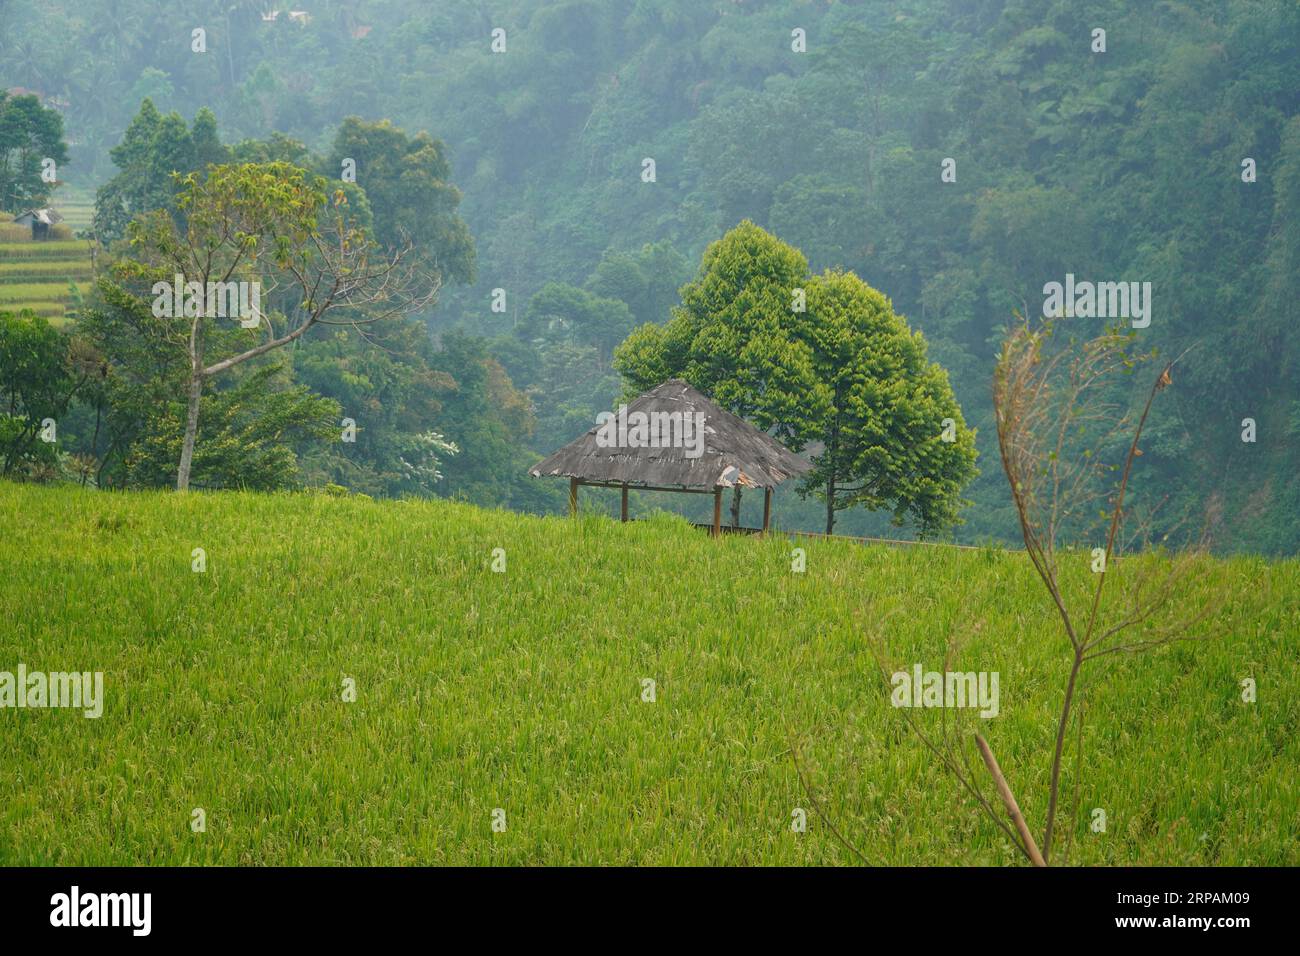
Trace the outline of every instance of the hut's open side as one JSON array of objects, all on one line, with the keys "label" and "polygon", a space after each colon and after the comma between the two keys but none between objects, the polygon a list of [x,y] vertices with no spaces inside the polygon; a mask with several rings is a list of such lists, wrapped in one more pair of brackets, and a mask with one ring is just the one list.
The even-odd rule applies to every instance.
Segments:
[{"label": "hut's open side", "polygon": [[601,438],[610,435],[598,424],[530,469],[532,477],[566,477],[570,479],[570,512],[576,514],[578,489],[581,485],[622,488],[622,520],[627,521],[627,489],[714,494],[714,534],[721,530],[721,491],[732,487],[765,489],[763,531],[770,527],[771,491],[778,483],[811,470],[810,463],[749,423],[714,404],[682,379],[671,379],[627,404],[626,413],[630,420],[637,412],[650,416],[678,415],[693,422],[703,415],[703,447],[684,447],[679,441],[660,448],[645,444],[619,444],[612,446]]}]

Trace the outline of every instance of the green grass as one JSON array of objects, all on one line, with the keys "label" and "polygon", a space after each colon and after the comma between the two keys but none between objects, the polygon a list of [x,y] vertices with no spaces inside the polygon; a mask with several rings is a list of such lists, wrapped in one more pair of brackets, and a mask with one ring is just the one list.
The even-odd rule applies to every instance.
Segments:
[{"label": "green grass", "polygon": [[64,222],[77,232],[90,227],[94,214],[94,191],[65,183],[57,195],[55,205],[64,217]]},{"label": "green grass", "polygon": [[92,267],[89,255],[78,259],[26,260],[0,262],[0,284],[44,279],[51,276],[62,279],[85,279],[91,277]]},{"label": "green grass", "polygon": [[43,241],[16,241],[0,242],[0,264],[20,259],[80,259],[88,256],[90,245],[87,240],[79,239],[56,240],[52,239]]},{"label": "green grass", "polygon": [[[1000,672],[1000,717],[980,723],[1036,832],[1041,832],[1051,744],[1067,659],[1062,635],[1023,554],[806,541],[807,573],[792,573],[787,539],[710,538],[667,517],[623,526],[603,518],[537,519],[443,502],[378,502],[307,495],[108,493],[0,484],[0,670],[103,670],[106,702],[97,721],[68,710],[0,710],[0,864],[569,864],[845,864],[855,862],[810,809],[808,833],[791,832],[791,810],[810,807],[788,751],[796,739],[821,803],[875,864],[1017,864],[1015,852],[906,728],[874,666],[868,643],[879,623],[890,661],[942,669],[944,643],[954,628],[969,633],[956,667]],[[1212,596],[1219,610],[1196,631],[1209,639],[1122,658],[1091,674],[1086,772],[1079,813],[1062,816],[1076,864],[1300,864],[1300,563],[1209,559],[1185,607]],[[1151,556],[1113,563],[1116,592],[1162,561]],[[1107,810],[1107,833],[1089,832],[1091,808]],[[1239,680],[1258,681],[1258,703],[1241,702]],[[207,573],[191,571],[193,548],[207,550]],[[190,831],[194,807],[207,811],[207,832]],[[641,702],[642,678],[657,681],[657,701]],[[340,700],[343,677],[356,679],[357,701]],[[1078,555],[1076,589],[1088,585],[1087,555]],[[507,832],[492,832],[491,811],[507,810]],[[506,573],[489,570],[496,547],[506,549]],[[918,713],[933,728],[939,712]]]},{"label": "green grass", "polygon": [[70,283],[75,283],[82,296],[87,295],[93,286],[91,279],[92,269],[88,244],[80,240],[69,242],[53,241],[39,242],[29,241],[12,243],[0,242],[0,310],[14,312],[30,310],[58,325],[64,325],[66,308],[73,302],[69,289]]},{"label": "green grass", "polygon": [[57,326],[62,325],[66,308],[64,301],[44,300],[24,300],[24,301],[0,305],[0,311],[11,312],[16,314],[25,311],[31,311],[38,315],[51,320],[51,324]]},{"label": "green grass", "polygon": [[[29,301],[48,301],[57,299],[60,293],[67,295],[70,282],[66,281],[58,282],[41,282],[0,283],[0,306],[7,306],[11,303]],[[84,296],[91,290],[92,282],[77,282],[76,285]]]}]

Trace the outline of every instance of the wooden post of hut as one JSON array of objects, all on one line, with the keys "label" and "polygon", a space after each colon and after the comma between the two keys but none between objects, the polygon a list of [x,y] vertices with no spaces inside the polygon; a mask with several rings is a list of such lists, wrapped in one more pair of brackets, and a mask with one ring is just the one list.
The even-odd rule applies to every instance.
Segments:
[{"label": "wooden post of hut", "polygon": [[613,429],[604,421],[528,470],[532,477],[560,476],[570,478],[569,511],[576,517],[579,485],[620,490],[620,519],[627,522],[629,488],[714,495],[714,512],[710,530],[713,536],[721,536],[722,493],[727,489],[764,488],[763,532],[770,530],[772,489],[785,479],[807,473],[812,466],[764,432],[716,405],[683,380],[673,379],[645,393],[626,405],[626,416],[645,415],[656,440],[648,444],[611,444],[611,430],[622,443],[636,430],[623,428]]}]

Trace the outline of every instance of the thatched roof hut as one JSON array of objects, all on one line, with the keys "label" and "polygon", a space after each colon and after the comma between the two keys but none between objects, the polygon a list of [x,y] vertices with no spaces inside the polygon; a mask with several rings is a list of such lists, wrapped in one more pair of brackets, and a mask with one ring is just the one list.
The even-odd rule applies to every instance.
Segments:
[{"label": "thatched roof hut", "polygon": [[47,239],[50,227],[63,221],[62,215],[52,208],[44,207],[25,211],[14,218],[13,224],[19,226],[30,225],[33,240]]},{"label": "thatched roof hut", "polygon": [[622,488],[622,518],[627,521],[627,488],[632,487],[646,490],[709,493],[715,496],[714,529],[720,528],[721,492],[727,488],[763,488],[765,493],[763,530],[769,527],[771,489],[781,482],[809,471],[812,465],[754,426],[718,406],[681,379],[672,379],[638,397],[615,413],[606,413],[597,425],[529,470],[533,477],[567,476],[570,480],[570,510],[575,512],[579,485]]}]

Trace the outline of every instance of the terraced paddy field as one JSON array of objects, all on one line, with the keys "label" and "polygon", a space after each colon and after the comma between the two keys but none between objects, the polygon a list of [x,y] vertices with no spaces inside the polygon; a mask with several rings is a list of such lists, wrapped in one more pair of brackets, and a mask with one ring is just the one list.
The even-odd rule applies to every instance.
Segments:
[{"label": "terraced paddy field", "polygon": [[[872,864],[1021,864],[1013,848],[904,724],[871,647],[893,665],[941,670],[949,635],[966,636],[953,670],[1001,673],[997,716],[971,719],[989,739],[1032,827],[1041,833],[1051,749],[1069,658],[1059,623],[1024,553],[806,541],[806,570],[793,572],[790,539],[706,535],[667,515],[625,525],[602,517],[534,518],[444,501],[372,501],[311,495],[114,493],[0,483],[0,671],[102,672],[101,714],[91,719],[74,709],[0,709],[0,864],[859,864],[816,814],[791,754],[794,748],[820,806]],[[1068,797],[1059,820],[1071,864],[1298,865],[1300,854],[1300,562],[1207,558],[1179,605],[1215,604],[1185,642],[1135,656],[1117,655],[1087,676],[1087,742],[1078,802]],[[1150,553],[1114,564],[1119,591],[1167,559]],[[1092,581],[1083,553],[1066,585],[1072,597]],[[943,712],[913,712],[934,733]],[[1242,679],[1257,683],[1254,702],[1243,700]],[[1104,833],[1092,829],[1098,807],[1107,813]],[[807,832],[791,825],[802,808]]]},{"label": "terraced paddy field", "polygon": [[[30,229],[13,225],[11,215],[0,213],[0,311],[15,311],[29,310],[60,325],[69,312],[76,309],[93,284],[93,243],[85,239],[60,238],[38,241],[31,240]],[[58,228],[58,233],[69,235],[75,230],[87,228],[93,211],[83,198],[67,206],[56,206],[66,219]]]},{"label": "terraced paddy field", "polygon": [[94,213],[94,191],[75,186],[67,185],[60,188],[57,208],[64,217],[64,222],[77,234],[90,228]]}]

